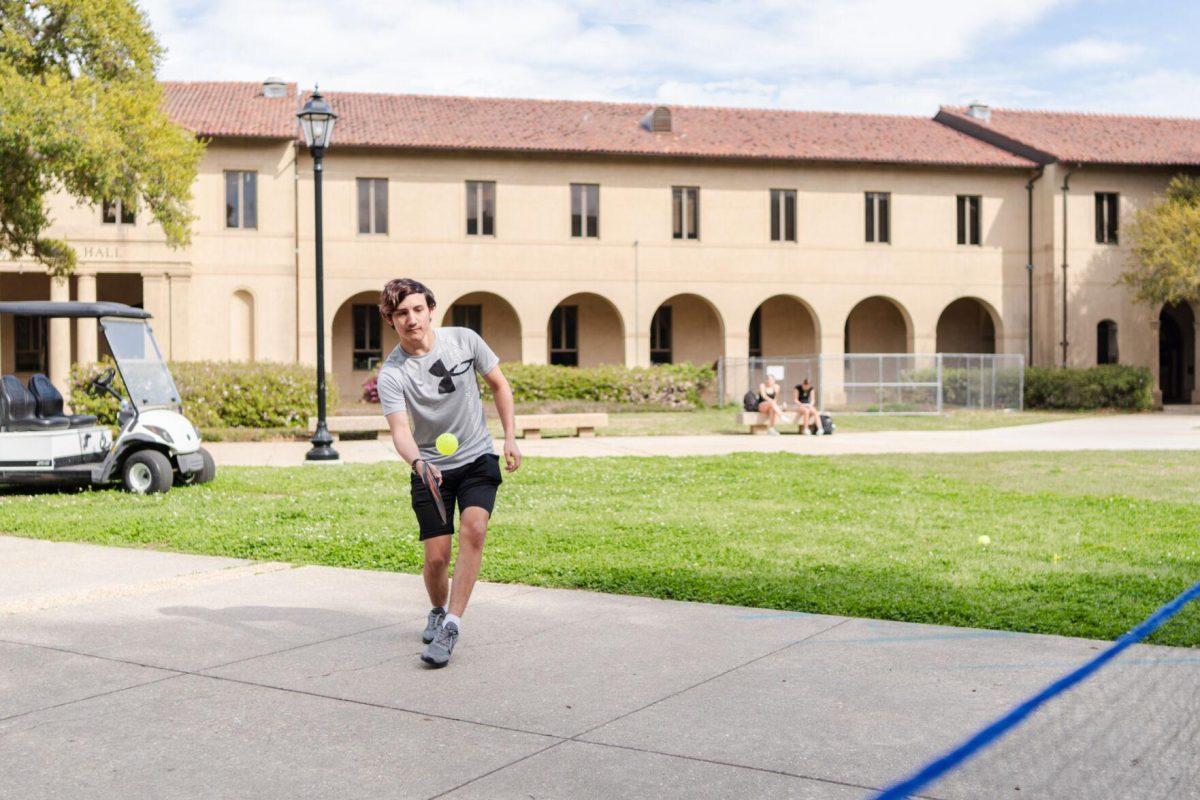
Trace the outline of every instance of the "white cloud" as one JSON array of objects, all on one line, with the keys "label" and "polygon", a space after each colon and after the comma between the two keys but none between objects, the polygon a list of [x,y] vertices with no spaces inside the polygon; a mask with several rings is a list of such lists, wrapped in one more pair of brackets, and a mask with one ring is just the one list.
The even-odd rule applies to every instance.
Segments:
[{"label": "white cloud", "polygon": [[1055,48],[1049,53],[1048,60],[1057,66],[1065,68],[1074,68],[1125,63],[1134,59],[1144,52],[1144,48],[1138,45],[1109,40],[1104,40],[1093,38],[1084,38]]}]

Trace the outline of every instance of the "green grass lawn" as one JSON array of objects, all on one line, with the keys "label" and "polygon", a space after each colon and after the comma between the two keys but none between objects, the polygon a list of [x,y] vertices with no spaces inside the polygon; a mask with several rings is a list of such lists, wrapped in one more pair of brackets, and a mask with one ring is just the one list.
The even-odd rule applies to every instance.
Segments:
[{"label": "green grass lawn", "polygon": [[[502,489],[483,567],[483,579],[812,612],[1113,639],[1200,576],[1200,452],[810,457],[781,454],[693,458],[531,459]],[[27,536],[415,573],[422,556],[408,502],[408,475],[395,463],[366,466],[220,469],[215,483],[144,498],[107,490],[75,493],[0,491],[0,530]],[[1200,646],[1200,608],[1190,608],[1153,639],[1164,644]]]}]

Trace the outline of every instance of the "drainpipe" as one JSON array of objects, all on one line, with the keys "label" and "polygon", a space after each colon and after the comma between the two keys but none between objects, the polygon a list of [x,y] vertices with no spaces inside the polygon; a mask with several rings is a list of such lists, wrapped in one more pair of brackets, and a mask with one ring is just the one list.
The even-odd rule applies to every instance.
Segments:
[{"label": "drainpipe", "polygon": [[1028,365],[1032,365],[1034,357],[1034,343],[1033,314],[1034,310],[1033,297],[1034,246],[1033,239],[1033,184],[1041,178],[1044,172],[1044,165],[1035,172],[1026,184],[1028,217],[1027,226],[1027,323],[1028,327],[1027,332]]},{"label": "drainpipe", "polygon": [[1065,368],[1068,362],[1068,296],[1068,205],[1069,180],[1072,174],[1080,165],[1067,169],[1062,183],[1063,232],[1062,291],[1062,338],[1061,342],[1062,352],[1062,359],[1061,366]]}]

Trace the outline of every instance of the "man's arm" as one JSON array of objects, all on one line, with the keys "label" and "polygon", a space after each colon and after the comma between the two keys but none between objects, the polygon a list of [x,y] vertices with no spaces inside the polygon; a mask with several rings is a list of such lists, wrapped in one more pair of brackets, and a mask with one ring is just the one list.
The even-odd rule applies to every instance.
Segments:
[{"label": "man's arm", "polygon": [[519,468],[521,461],[521,454],[516,443],[515,433],[514,402],[511,388],[500,367],[496,366],[483,376],[493,394],[497,411],[500,417],[504,433],[504,453],[507,471],[512,472]]},{"label": "man's arm", "polygon": [[[404,461],[410,465],[420,458],[419,448],[416,443],[409,426],[406,412],[398,411],[386,416],[395,449]],[[439,483],[441,478],[440,472],[434,465],[426,464],[422,459],[422,465],[430,470]]]}]

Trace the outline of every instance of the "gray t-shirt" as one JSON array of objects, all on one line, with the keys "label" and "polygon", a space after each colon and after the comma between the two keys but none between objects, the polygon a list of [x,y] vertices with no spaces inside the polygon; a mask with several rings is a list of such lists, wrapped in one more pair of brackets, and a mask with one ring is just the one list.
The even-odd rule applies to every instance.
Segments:
[{"label": "gray t-shirt", "polygon": [[[413,435],[423,457],[444,471],[468,464],[484,454],[491,454],[493,449],[475,373],[486,374],[496,366],[499,359],[478,334],[467,328],[443,327],[435,330],[435,342],[429,353],[419,356],[409,355],[398,344],[384,362],[378,376],[378,392],[384,416],[401,410],[410,416]],[[450,456],[442,456],[435,448],[436,437],[447,432],[454,434],[459,442],[459,449]]]}]

